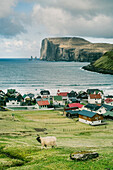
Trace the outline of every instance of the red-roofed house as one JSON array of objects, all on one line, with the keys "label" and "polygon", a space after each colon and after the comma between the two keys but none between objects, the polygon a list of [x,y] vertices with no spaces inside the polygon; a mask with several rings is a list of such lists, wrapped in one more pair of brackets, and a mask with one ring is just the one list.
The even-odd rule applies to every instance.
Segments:
[{"label": "red-roofed house", "polygon": [[68,92],[60,92],[60,90],[58,90],[57,93],[58,96],[62,96],[62,98],[63,102],[67,102],[68,98]]},{"label": "red-roofed house", "polygon": [[72,103],[68,104],[68,107],[72,108],[77,107],[79,109],[80,109],[84,106],[82,104],[78,103]]},{"label": "red-roofed house", "polygon": [[88,97],[88,103],[93,104],[101,104],[102,102],[102,98],[100,94],[89,94]]},{"label": "red-roofed house", "polygon": [[111,105],[112,107],[113,103],[113,99],[109,98],[108,98],[104,100],[104,104]]},{"label": "red-roofed house", "polygon": [[43,101],[42,99],[41,101],[37,101],[36,108],[39,109],[47,109],[50,104],[49,104],[48,100]]}]

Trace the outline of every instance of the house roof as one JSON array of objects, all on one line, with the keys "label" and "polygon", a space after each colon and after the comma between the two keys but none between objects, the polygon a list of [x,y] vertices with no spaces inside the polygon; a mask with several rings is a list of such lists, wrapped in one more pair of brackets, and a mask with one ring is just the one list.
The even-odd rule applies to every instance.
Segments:
[{"label": "house roof", "polygon": [[82,110],[81,112],[80,110],[78,114],[81,115],[86,116],[91,118],[92,117],[96,115],[98,113],[91,112],[86,110]]},{"label": "house roof", "polygon": [[44,100],[46,101],[37,101],[38,105],[40,106],[49,105],[49,104],[48,100]]},{"label": "house roof", "polygon": [[108,105],[106,104],[101,105],[108,110],[106,111],[110,111],[113,110],[113,106]]},{"label": "house roof", "polygon": [[72,114],[78,114],[78,111],[68,110],[65,112]]},{"label": "house roof", "polygon": [[105,99],[106,104],[107,103],[109,103],[113,102],[113,99],[109,98]]},{"label": "house roof", "polygon": [[113,117],[113,112],[109,111],[108,111],[103,115],[105,116],[109,116]]},{"label": "house roof", "polygon": [[60,96],[64,97],[67,96],[68,92],[61,92],[56,94],[59,96]]},{"label": "house roof", "polygon": [[84,106],[82,104],[78,103],[71,103],[67,105],[70,107],[75,107],[82,108]]},{"label": "house roof", "polygon": [[101,95],[99,94],[90,94],[89,97],[90,95],[90,99],[101,99]]},{"label": "house roof", "polygon": [[62,96],[54,96],[54,100],[61,101],[62,101]]},{"label": "house roof", "polygon": [[102,107],[100,106],[95,105],[97,104],[88,104],[84,106],[84,107],[89,109],[93,111],[96,111],[100,108]]},{"label": "house roof", "polygon": [[50,95],[50,92],[47,90],[43,90],[39,93],[42,95]]},{"label": "house roof", "polygon": [[98,89],[87,89],[87,93],[89,94],[93,94],[95,92],[97,92],[97,95],[99,91],[100,93],[100,90]]}]

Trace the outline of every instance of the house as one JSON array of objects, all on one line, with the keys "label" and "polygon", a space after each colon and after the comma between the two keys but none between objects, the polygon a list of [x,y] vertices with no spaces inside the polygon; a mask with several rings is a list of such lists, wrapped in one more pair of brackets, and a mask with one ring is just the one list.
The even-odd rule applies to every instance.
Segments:
[{"label": "house", "polygon": [[40,93],[42,98],[46,98],[45,97],[47,98],[50,97],[50,94],[49,90],[42,90]]},{"label": "house", "polygon": [[108,105],[104,104],[101,106],[103,107],[107,110],[105,111],[113,111],[113,106]]},{"label": "house", "polygon": [[113,99],[111,98],[107,98],[104,100],[104,104],[110,105],[113,106]]},{"label": "house", "polygon": [[44,110],[48,109],[49,104],[50,105],[48,101],[48,100],[43,101],[42,99],[41,101],[37,101],[36,106],[35,104],[35,108]]},{"label": "house", "polygon": [[82,104],[78,103],[71,103],[66,106],[72,109],[75,108],[76,108],[81,110],[83,106]]},{"label": "house", "polygon": [[72,103],[76,102],[80,102],[79,98],[78,100],[77,97],[77,93],[76,92],[72,90],[69,94],[68,92],[68,101]]},{"label": "house", "polygon": [[106,109],[102,106],[99,106],[95,104],[90,104],[90,103],[86,105],[82,108],[83,110],[92,111],[99,114],[103,114],[106,113]]},{"label": "house", "polygon": [[11,106],[9,107],[14,106],[20,106],[20,101],[17,100],[17,98],[8,98],[8,102],[7,100],[6,105],[7,107]]},{"label": "house", "polygon": [[65,105],[65,104],[62,99],[62,96],[53,96],[53,105],[57,105],[60,106]]},{"label": "house", "polygon": [[77,117],[78,117],[78,111],[74,110],[67,110],[66,113],[66,117],[72,118]]},{"label": "house", "polygon": [[78,115],[79,113],[79,120],[80,122],[92,125],[98,125],[102,123],[103,117],[102,115],[98,115],[97,113],[88,111],[86,110],[81,110],[83,111],[79,111]]},{"label": "house", "polygon": [[57,93],[58,96],[62,96],[62,99],[65,104],[68,100],[68,92],[60,92],[60,90],[58,90]]},{"label": "house", "polygon": [[88,103],[93,104],[101,104],[102,102],[102,98],[100,94],[89,94],[88,97]]},{"label": "house", "polygon": [[84,91],[79,91],[77,97],[77,99],[81,99],[79,100],[83,99],[87,100],[88,98],[88,96],[86,92]]},{"label": "house", "polygon": [[103,91],[98,89],[87,89],[87,94],[101,94],[102,96],[103,92]]},{"label": "house", "polygon": [[113,112],[109,111],[107,111],[103,116],[107,119],[113,119]]},{"label": "house", "polygon": [[91,104],[89,103],[83,107],[83,110],[91,111],[95,112],[102,106],[98,106],[95,104]]}]

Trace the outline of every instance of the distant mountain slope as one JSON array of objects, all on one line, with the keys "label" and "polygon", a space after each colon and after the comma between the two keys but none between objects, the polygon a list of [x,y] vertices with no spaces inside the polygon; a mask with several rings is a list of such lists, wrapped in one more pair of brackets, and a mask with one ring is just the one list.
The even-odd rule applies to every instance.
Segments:
[{"label": "distant mountain slope", "polygon": [[107,52],[100,58],[93,63],[88,65],[89,66],[84,66],[83,68],[87,70],[101,73],[108,74],[113,74],[113,51],[108,51],[110,52]]},{"label": "distant mountain slope", "polygon": [[113,49],[113,44],[99,43],[92,43],[82,38],[74,37],[63,37],[59,38],[46,38],[42,40],[42,43],[40,53],[40,58],[41,60],[54,61],[77,61],[90,62],[95,61],[101,57],[104,53],[112,49]]}]

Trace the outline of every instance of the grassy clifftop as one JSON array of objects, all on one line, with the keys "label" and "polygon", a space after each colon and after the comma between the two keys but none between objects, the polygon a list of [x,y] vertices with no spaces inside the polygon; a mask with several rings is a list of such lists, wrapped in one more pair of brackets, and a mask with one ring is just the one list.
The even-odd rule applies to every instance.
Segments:
[{"label": "grassy clifftop", "polygon": [[93,64],[94,66],[95,67],[109,70],[113,70],[113,51],[108,51],[110,52],[107,52]]},{"label": "grassy clifftop", "polygon": [[97,72],[105,74],[112,74],[113,76],[113,49],[112,51],[106,52],[102,57],[97,60],[92,64],[90,64],[86,66],[83,67],[83,69],[95,72]]}]

